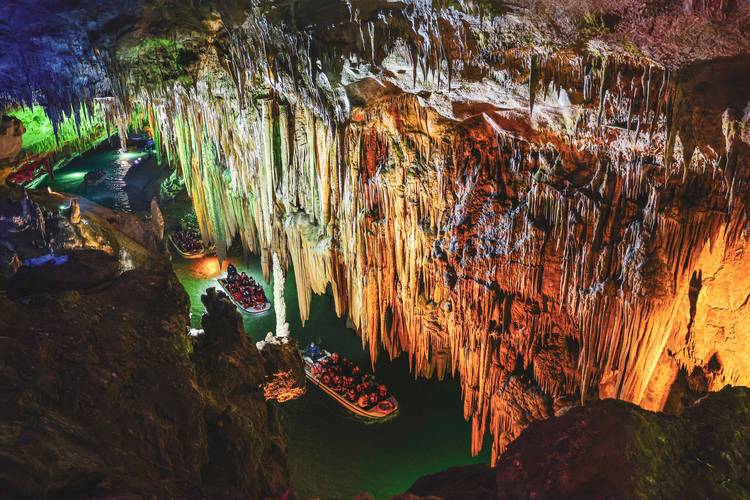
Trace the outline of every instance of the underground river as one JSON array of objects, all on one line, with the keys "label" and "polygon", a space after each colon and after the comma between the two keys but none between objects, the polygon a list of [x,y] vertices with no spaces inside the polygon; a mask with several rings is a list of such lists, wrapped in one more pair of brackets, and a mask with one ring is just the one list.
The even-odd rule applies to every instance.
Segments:
[{"label": "underground river", "polygon": [[[366,491],[379,500],[404,491],[420,476],[440,471],[451,466],[489,461],[488,445],[477,458],[470,455],[470,426],[462,418],[462,404],[458,382],[449,378],[444,381],[413,379],[405,355],[391,361],[381,352],[375,371],[377,379],[388,386],[400,403],[400,414],[387,423],[367,424],[356,418],[312,385],[303,397],[278,406],[287,440],[292,485],[300,495],[326,498],[351,498]],[[141,212],[147,210],[150,197],[158,193],[158,183],[169,172],[157,165],[152,154],[141,150],[122,153],[103,147],[78,158],[56,172],[55,179],[43,179],[39,186],[78,195],[114,209]],[[369,356],[363,349],[360,338],[335,314],[332,297],[313,295],[309,319],[303,328],[300,319],[293,269],[289,270],[285,290],[288,322],[293,336],[303,345],[315,340],[329,350],[341,353],[365,368],[370,367]],[[221,273],[216,257],[185,261],[173,253],[174,269],[191,299],[191,323],[198,327],[203,310],[200,297],[206,288],[214,286]],[[245,330],[256,340],[275,329],[275,316],[272,310],[256,316],[244,315]],[[253,257],[246,262],[239,256],[231,262],[263,284],[269,300],[273,300],[272,283],[263,280],[259,258]],[[102,183],[93,187],[83,187],[83,175],[98,168],[108,174]],[[185,211],[184,203],[177,202],[163,207],[168,223]]]}]

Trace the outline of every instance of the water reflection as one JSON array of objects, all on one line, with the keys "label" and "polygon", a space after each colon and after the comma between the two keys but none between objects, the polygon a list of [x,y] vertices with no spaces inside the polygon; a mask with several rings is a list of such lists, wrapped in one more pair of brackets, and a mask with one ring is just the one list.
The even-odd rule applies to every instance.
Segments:
[{"label": "water reflection", "polygon": [[[147,151],[131,151],[123,153],[106,149],[92,152],[75,159],[65,166],[55,172],[55,179],[47,176],[38,183],[39,188],[51,188],[56,191],[80,196],[113,209],[131,212],[147,211],[151,197],[158,194],[159,180],[168,173],[167,169],[158,167],[152,154]],[[105,174],[101,182],[93,186],[85,180],[86,175],[99,170]]]}]

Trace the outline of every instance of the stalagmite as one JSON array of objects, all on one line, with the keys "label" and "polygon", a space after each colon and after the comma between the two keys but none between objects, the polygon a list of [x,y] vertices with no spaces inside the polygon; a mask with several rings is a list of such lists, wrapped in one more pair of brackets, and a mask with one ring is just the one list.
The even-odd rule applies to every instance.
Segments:
[{"label": "stalagmite", "polygon": [[274,306],[276,317],[276,337],[280,339],[284,339],[288,338],[290,334],[289,325],[286,320],[286,307],[284,298],[285,280],[284,272],[279,261],[278,253],[273,253],[273,260],[274,298]]},{"label": "stalagmite", "polygon": [[72,225],[79,224],[81,220],[81,212],[79,203],[77,199],[73,198],[70,202],[70,212],[69,219]]},{"label": "stalagmite", "polygon": [[165,224],[163,215],[160,208],[156,197],[153,197],[150,203],[150,210],[152,226],[153,226],[155,234],[159,242],[164,241],[164,234]]}]

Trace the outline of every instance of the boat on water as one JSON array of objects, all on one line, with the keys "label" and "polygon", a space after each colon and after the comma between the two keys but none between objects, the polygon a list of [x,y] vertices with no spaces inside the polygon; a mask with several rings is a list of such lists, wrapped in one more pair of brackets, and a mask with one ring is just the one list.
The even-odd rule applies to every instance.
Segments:
[{"label": "boat on water", "polygon": [[215,252],[215,246],[206,246],[202,240],[201,234],[196,215],[192,213],[183,217],[181,221],[173,225],[169,234],[169,240],[176,251],[182,258],[189,259],[198,259]]},{"label": "boat on water", "polygon": [[189,259],[197,259],[201,258],[205,256],[209,253],[209,250],[205,248],[205,246],[201,244],[200,248],[192,249],[186,249],[181,246],[176,240],[173,236],[173,234],[169,234],[169,240],[176,251],[182,258]]},{"label": "boat on water", "polygon": [[225,278],[222,278],[217,281],[233,303],[241,310],[247,313],[252,314],[259,314],[270,310],[271,306],[270,302],[266,300],[263,304],[255,306],[251,306],[247,307],[238,301],[230,291],[228,286],[229,284]]},{"label": "boat on water", "polygon": [[102,170],[99,169],[88,172],[83,179],[83,185],[91,187],[96,186],[102,182],[106,176],[106,173]]},{"label": "boat on water", "polygon": [[[376,384],[372,375],[363,373],[358,367],[344,358],[320,348],[316,344],[311,344],[301,352],[307,379],[317,386],[352,413],[368,419],[379,420],[396,415],[398,410],[398,402],[394,396],[387,392],[384,386]],[[347,378],[351,379],[348,387],[341,381]]]},{"label": "boat on water", "polygon": [[47,160],[46,158],[37,157],[22,165],[7,177],[7,181],[20,186],[23,186],[37,179],[45,172],[49,170]]}]

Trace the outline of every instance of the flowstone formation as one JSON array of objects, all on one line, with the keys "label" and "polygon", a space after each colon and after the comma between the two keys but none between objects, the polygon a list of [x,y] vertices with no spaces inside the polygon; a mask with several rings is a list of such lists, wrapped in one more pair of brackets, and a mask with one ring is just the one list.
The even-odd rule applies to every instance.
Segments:
[{"label": "flowstone formation", "polygon": [[678,410],[707,391],[749,382],[745,323],[750,274],[744,273],[750,137],[750,5],[736,3],[600,2],[525,3],[349,0],[275,2],[256,0],[242,6],[227,2],[200,2],[196,5],[148,2],[129,35],[107,45],[112,62],[115,123],[140,120],[151,132],[164,158],[176,166],[194,203],[203,238],[224,255],[235,240],[261,256],[267,279],[276,254],[282,268],[294,267],[302,320],[308,318],[311,293],[332,293],[338,315],[347,315],[375,360],[381,348],[392,357],[406,352],[416,375],[459,377],[476,453],[487,431],[493,436],[493,460],[532,421],[548,417],[578,401],[614,396],[649,408]]}]

